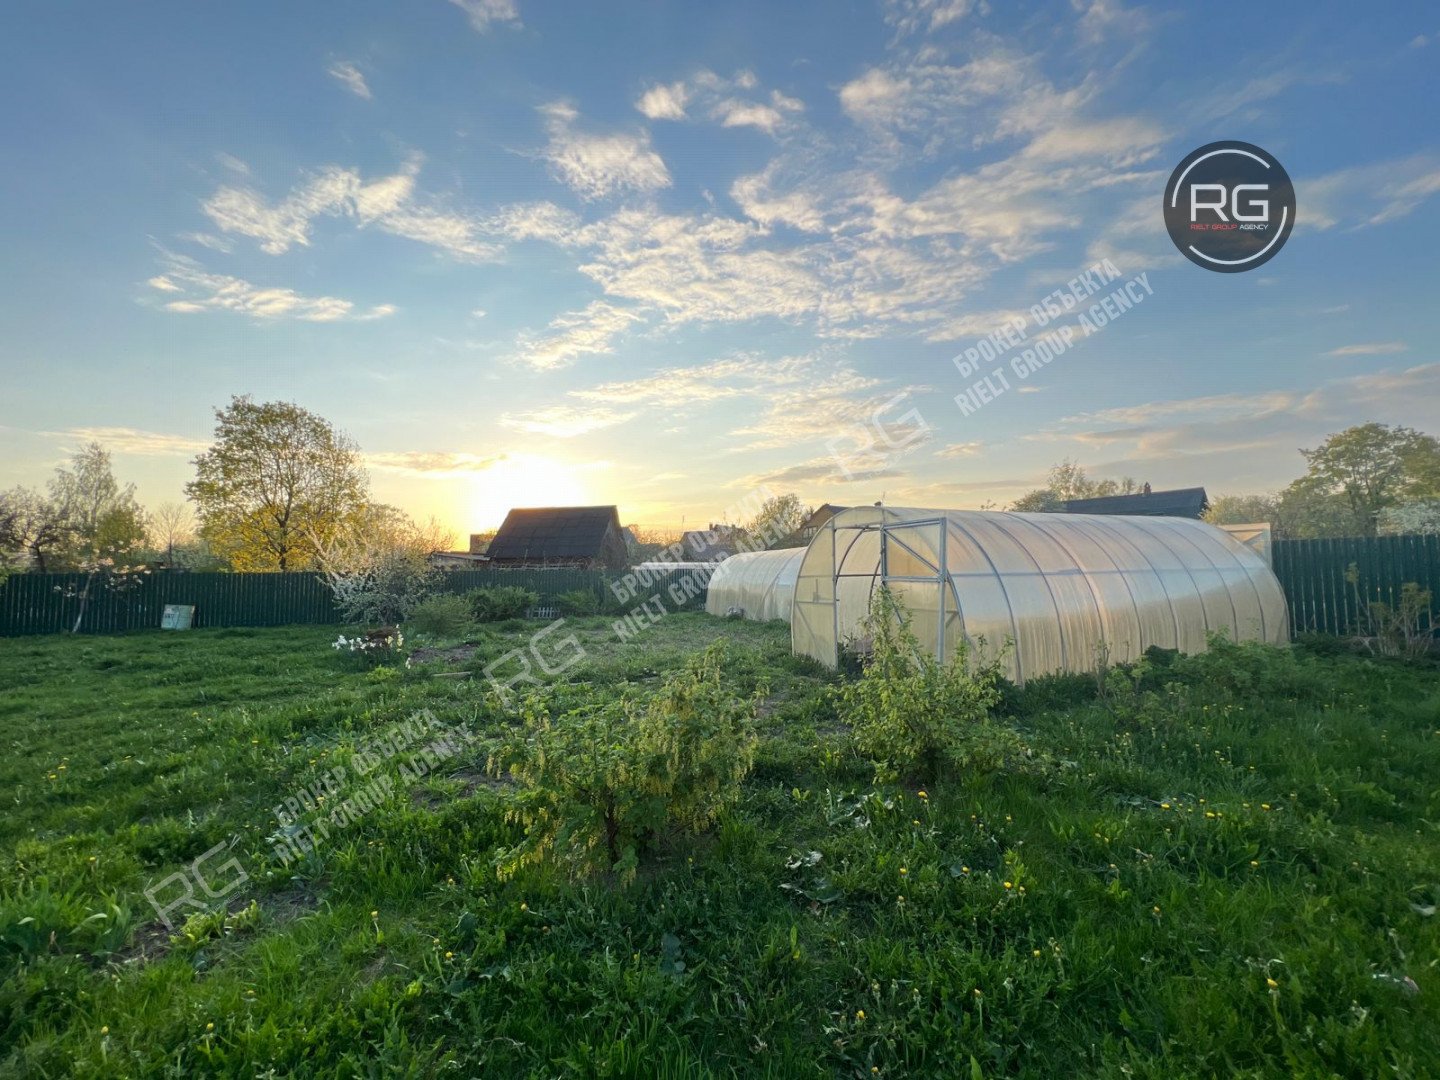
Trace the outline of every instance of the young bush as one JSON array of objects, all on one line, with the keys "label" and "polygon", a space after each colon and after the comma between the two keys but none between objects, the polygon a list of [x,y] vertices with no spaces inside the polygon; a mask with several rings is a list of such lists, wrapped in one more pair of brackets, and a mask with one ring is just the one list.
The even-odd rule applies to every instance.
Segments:
[{"label": "young bush", "polygon": [[406,623],[411,631],[439,638],[453,638],[462,635],[472,622],[471,606],[465,597],[454,594],[441,594],[429,598],[414,607]]},{"label": "young bush", "polygon": [[997,769],[1028,752],[1015,733],[991,719],[990,710],[1001,701],[999,656],[970,670],[968,651],[963,645],[946,664],[921,651],[904,612],[889,591],[881,588],[875,595],[865,629],[870,637],[867,662],[859,678],[842,686],[838,692],[841,719],[850,724],[858,750],[874,763],[880,779],[930,780],[950,768]]},{"label": "young bush", "polygon": [[497,866],[502,877],[512,876],[525,865],[556,862],[576,876],[596,871],[612,874],[622,883],[633,879],[643,854],[670,831],[703,831],[736,798],[753,762],[755,704],[729,692],[722,679],[723,646],[718,643],[696,657],[647,698],[630,697],[552,717],[542,701],[527,704],[524,732],[489,758],[488,767],[493,774],[510,773],[522,786],[506,817],[525,825],[525,840],[501,856]]},{"label": "young bush", "polygon": [[525,588],[513,586],[482,587],[470,592],[467,598],[474,618],[480,622],[497,622],[520,617],[538,602],[538,594]]},{"label": "young bush", "polygon": [[581,617],[599,614],[601,605],[600,599],[595,592],[587,589],[569,590],[556,596],[556,601],[562,615]]}]

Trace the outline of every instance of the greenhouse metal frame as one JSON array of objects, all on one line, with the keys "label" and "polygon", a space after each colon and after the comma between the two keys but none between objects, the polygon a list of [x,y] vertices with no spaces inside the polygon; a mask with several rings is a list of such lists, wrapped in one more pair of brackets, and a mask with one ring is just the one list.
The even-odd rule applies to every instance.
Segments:
[{"label": "greenhouse metal frame", "polygon": [[876,586],[887,585],[908,612],[918,641],[936,656],[949,657],[962,641],[973,648],[982,640],[989,655],[1010,643],[1004,662],[1015,681],[1060,671],[1093,671],[1100,663],[1132,661],[1152,645],[1187,652],[1204,651],[1210,633],[1225,632],[1234,640],[1288,641],[1288,615],[1283,593],[1264,559],[1216,527],[1192,519],[858,507],[835,515],[811,541],[797,575],[792,620],[792,649],[834,668],[846,639],[858,639]]}]

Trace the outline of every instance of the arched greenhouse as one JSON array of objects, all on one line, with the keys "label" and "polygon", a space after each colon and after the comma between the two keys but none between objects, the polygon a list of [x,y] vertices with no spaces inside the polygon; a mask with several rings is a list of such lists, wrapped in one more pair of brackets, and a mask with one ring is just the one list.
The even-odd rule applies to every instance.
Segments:
[{"label": "arched greenhouse", "polygon": [[1190,519],[912,509],[865,506],[842,511],[821,528],[791,570],[796,553],[781,551],[736,557],[721,564],[712,580],[706,611],[719,614],[738,606],[751,618],[784,617],[789,577],[793,572],[792,650],[834,668],[841,645],[860,637],[873,593],[886,584],[908,611],[919,643],[937,655],[951,656],[960,642],[984,638],[990,651],[1013,641],[1005,662],[1014,681],[1049,673],[1093,671],[1103,655],[1111,662],[1133,661],[1151,645],[1191,653],[1205,650],[1209,633],[1224,630],[1233,640],[1288,641],[1288,614],[1283,592],[1264,559],[1216,527]]},{"label": "arched greenhouse", "polygon": [[719,563],[710,577],[706,599],[706,612],[724,616],[735,610],[752,620],[763,621],[781,619],[790,622],[798,570],[807,549],[791,548],[737,554]]}]

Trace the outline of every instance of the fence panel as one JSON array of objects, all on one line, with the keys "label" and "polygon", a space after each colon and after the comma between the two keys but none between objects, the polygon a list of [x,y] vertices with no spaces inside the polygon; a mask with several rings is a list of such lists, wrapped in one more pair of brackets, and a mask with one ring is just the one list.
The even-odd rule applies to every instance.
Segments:
[{"label": "fence panel", "polygon": [[1432,609],[1440,595],[1440,536],[1415,535],[1336,539],[1274,540],[1272,544],[1273,567],[1288,600],[1293,633],[1347,634],[1361,632],[1369,602],[1378,601],[1393,606],[1399,602],[1403,585],[1412,582],[1432,593]]},{"label": "fence panel", "polygon": [[[119,589],[100,583],[93,586],[80,631],[88,634],[158,628],[166,604],[194,605],[196,627],[258,627],[303,624],[323,625],[343,622],[326,585],[315,573],[160,573],[139,578],[127,588]],[[79,595],[87,580],[83,574],[14,574],[0,586],[0,637],[66,632],[72,629],[80,609]],[[552,601],[561,593],[589,590],[607,610],[615,610],[618,600],[609,587],[616,574],[574,568],[453,570],[444,574],[441,591],[463,593],[482,587],[515,586],[535,591],[543,602]],[[628,608],[659,594],[666,610],[691,609],[704,606],[704,578],[682,571],[650,578],[623,607]]]}]

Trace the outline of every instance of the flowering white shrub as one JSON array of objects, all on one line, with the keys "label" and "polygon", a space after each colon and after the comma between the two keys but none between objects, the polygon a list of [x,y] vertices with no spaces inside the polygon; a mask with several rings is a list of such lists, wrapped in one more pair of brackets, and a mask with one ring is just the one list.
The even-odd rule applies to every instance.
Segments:
[{"label": "flowering white shrub", "polygon": [[418,604],[433,593],[438,583],[439,571],[429,565],[425,552],[415,547],[394,545],[385,538],[353,536],[322,549],[320,559],[322,572],[343,618],[351,622],[391,626],[404,620]]},{"label": "flowering white shrub", "polygon": [[333,649],[361,658],[369,662],[378,663],[398,654],[404,647],[404,635],[398,627],[387,627],[351,637],[340,634],[332,645]]}]

